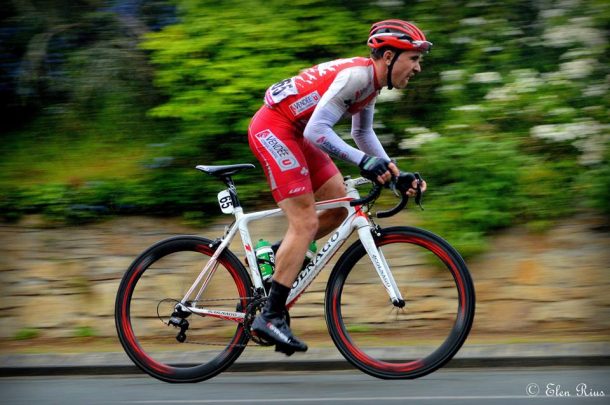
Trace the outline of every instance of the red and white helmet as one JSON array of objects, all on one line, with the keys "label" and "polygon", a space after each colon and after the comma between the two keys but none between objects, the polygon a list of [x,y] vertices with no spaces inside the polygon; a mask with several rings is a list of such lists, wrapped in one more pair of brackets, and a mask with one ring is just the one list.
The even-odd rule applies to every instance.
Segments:
[{"label": "red and white helmet", "polygon": [[428,52],[432,46],[431,42],[427,41],[424,34],[418,27],[411,23],[406,21],[393,19],[377,22],[372,25],[367,43],[369,47],[374,48],[390,47],[401,50],[412,51]]}]

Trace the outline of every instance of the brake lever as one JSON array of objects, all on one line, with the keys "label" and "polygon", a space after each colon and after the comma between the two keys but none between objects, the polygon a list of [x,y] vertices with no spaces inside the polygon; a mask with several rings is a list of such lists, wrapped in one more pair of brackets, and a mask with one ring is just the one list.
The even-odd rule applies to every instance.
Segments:
[{"label": "brake lever", "polygon": [[397,183],[398,178],[394,176],[392,176],[392,178],[388,186],[391,191],[395,194],[395,196],[400,198],[401,196],[400,190],[398,190],[397,185],[398,181]]},{"label": "brake lever", "polygon": [[423,180],[418,172],[415,172],[414,175],[416,179],[417,183],[416,191],[415,202],[420,208],[423,212],[424,208],[422,205],[423,195],[421,188],[421,185],[423,181]]}]

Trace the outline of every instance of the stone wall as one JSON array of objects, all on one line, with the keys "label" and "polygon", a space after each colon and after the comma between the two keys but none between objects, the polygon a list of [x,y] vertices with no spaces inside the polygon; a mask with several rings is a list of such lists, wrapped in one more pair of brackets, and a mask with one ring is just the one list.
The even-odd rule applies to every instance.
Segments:
[{"label": "stone wall", "polygon": [[[184,226],[178,220],[138,217],[118,218],[101,223],[76,227],[48,228],[38,217],[29,217],[17,224],[0,224],[0,337],[9,338],[26,328],[34,328],[47,337],[73,336],[80,327],[91,328],[97,336],[114,336],[114,301],[120,278],[137,254],[156,241],[177,234],[198,234],[211,237],[221,236],[226,222],[201,230]],[[521,228],[509,229],[492,239],[490,252],[469,262],[477,294],[477,311],[473,335],[484,336],[500,333],[516,336],[590,335],[610,339],[610,234],[603,228],[601,218],[581,216],[563,221],[545,234],[532,234]],[[325,329],[322,301],[329,271],[325,270],[303,296],[291,314],[299,319],[299,329]],[[261,223],[253,229],[256,235],[273,241],[280,237],[284,229],[283,222],[275,220]],[[391,222],[405,224],[408,218],[396,216]],[[239,241],[232,246],[235,252],[239,251]]]}]

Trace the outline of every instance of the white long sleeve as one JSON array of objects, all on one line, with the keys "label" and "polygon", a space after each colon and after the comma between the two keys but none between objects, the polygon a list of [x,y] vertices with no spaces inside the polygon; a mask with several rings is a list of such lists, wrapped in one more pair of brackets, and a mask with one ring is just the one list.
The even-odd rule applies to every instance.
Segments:
[{"label": "white long sleeve", "polygon": [[359,149],[369,155],[384,158],[389,161],[390,159],[374,131],[373,126],[373,121],[375,101],[374,99],[360,112],[352,116],[352,127],[351,134]]},{"label": "white long sleeve", "polygon": [[304,136],[310,141],[330,155],[358,165],[366,153],[375,156],[388,158],[372,127],[374,108],[374,100],[361,111],[352,116],[352,136],[361,150],[354,148],[341,139],[336,133],[333,128],[338,121],[348,113],[348,109],[352,102],[357,99],[360,91],[370,83],[369,73],[366,69],[356,68],[350,68],[343,71],[337,76],[329,88],[324,94],[317,105],[304,130]]}]

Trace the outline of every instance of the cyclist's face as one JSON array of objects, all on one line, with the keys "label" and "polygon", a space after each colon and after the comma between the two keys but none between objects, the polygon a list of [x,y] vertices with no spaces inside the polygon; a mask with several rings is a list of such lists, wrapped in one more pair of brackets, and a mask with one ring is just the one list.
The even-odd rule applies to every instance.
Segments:
[{"label": "cyclist's face", "polygon": [[403,51],[394,64],[392,75],[392,82],[395,88],[401,89],[407,87],[410,78],[421,71],[420,63],[422,59],[422,53],[415,51]]}]

